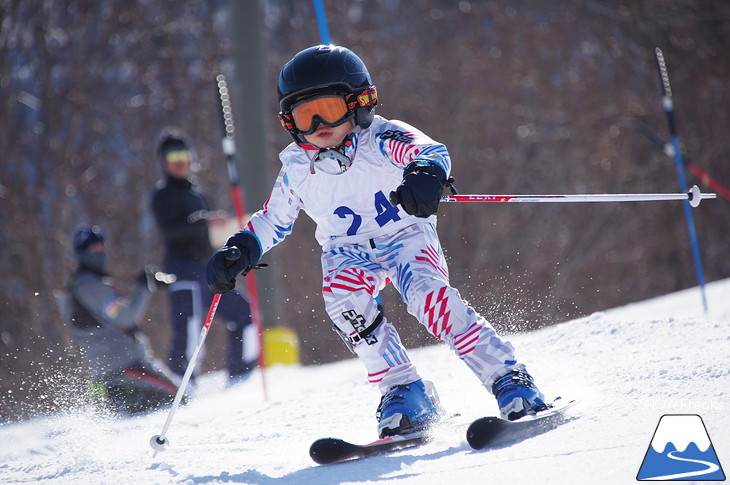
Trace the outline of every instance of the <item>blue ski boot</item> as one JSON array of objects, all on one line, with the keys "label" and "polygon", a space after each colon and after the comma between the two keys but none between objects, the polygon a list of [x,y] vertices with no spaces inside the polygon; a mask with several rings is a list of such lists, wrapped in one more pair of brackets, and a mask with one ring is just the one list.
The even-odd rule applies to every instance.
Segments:
[{"label": "blue ski boot", "polygon": [[495,380],[492,390],[497,400],[501,415],[505,419],[512,421],[516,420],[527,415],[533,415],[540,411],[546,410],[549,406],[545,403],[545,399],[542,393],[536,387],[531,376],[525,370],[514,370]]},{"label": "blue ski boot", "polygon": [[380,438],[388,436],[407,434],[425,429],[441,415],[441,409],[434,389],[430,382],[425,383],[420,379],[409,384],[393,386],[383,396],[376,412],[376,417],[379,421],[378,430]]}]

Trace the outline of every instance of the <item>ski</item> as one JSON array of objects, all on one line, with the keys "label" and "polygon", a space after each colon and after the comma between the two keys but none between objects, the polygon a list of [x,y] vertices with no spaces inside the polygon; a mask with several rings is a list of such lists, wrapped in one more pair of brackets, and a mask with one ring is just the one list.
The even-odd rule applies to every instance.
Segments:
[{"label": "ski", "polygon": [[[574,400],[564,402],[561,398],[557,398],[550,404],[550,408],[535,415],[527,416],[515,421],[506,420],[495,416],[480,418],[470,424],[467,433],[467,440],[472,448],[481,449],[519,441],[552,429],[562,422],[559,418],[563,412],[578,402]],[[422,445],[428,441],[430,435],[428,431],[388,437],[366,444],[356,444],[337,438],[324,438],[316,440],[310,447],[309,453],[314,462],[321,464],[330,464],[359,459],[367,457]]]},{"label": "ski", "polygon": [[309,452],[312,459],[319,464],[330,464],[350,460],[363,458],[374,455],[412,447],[418,446],[426,442],[428,437],[427,432],[416,432],[410,434],[387,437],[367,444],[360,445],[352,443],[336,438],[325,438],[319,439],[312,444]]},{"label": "ski", "polygon": [[472,422],[467,431],[467,440],[472,449],[483,449],[487,447],[495,447],[520,441],[555,428],[562,423],[562,413],[577,403],[577,400],[564,401],[558,396],[548,409],[533,415],[529,415],[514,421],[510,421],[496,416],[483,417]]}]

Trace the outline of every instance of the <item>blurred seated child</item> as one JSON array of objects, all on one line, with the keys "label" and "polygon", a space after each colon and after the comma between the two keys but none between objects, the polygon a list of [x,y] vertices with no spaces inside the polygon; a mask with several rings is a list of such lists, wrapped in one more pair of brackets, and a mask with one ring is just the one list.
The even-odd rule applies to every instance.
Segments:
[{"label": "blurred seated child", "polygon": [[106,268],[106,248],[104,235],[98,226],[79,225],[73,235],[73,245],[78,267],[70,279],[67,295],[67,316],[73,330],[74,337],[88,361],[92,380],[92,395],[103,398],[114,411],[133,413],[142,412],[172,403],[178,387],[177,378],[159,363],[153,360],[145,336],[141,334],[138,324],[147,308],[151,294],[159,288],[164,288],[175,280],[174,275],[158,273],[148,269],[139,276],[137,287],[129,298],[122,297],[114,288]]}]

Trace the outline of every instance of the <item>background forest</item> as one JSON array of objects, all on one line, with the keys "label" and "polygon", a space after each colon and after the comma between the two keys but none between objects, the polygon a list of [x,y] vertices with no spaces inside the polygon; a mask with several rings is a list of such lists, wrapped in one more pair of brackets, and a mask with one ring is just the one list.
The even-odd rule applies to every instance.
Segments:
[{"label": "background forest", "polygon": [[[658,146],[669,138],[660,95],[654,47],[664,50],[673,87],[677,127],[686,158],[725,185],[730,185],[730,90],[730,3],[711,0],[494,0],[351,0],[324,0],[332,41],[352,48],[366,62],[379,92],[378,114],[407,121],[449,147],[460,192],[505,194],[678,192],[675,162]],[[80,221],[101,224],[110,241],[110,269],[127,291],[143,266],[161,264],[161,240],[149,210],[149,194],[162,174],[154,153],[157,133],[174,123],[189,133],[197,150],[199,180],[218,209],[233,210],[223,156],[213,78],[223,71],[233,84],[249,66],[235,63],[236,24],[231,0],[113,0],[0,0],[0,351],[0,422],[59,407],[86,377],[54,299],[54,290],[63,288],[73,268],[70,234]],[[519,332],[696,285],[688,235],[680,202],[615,204],[442,204],[438,224],[455,287],[503,333]],[[291,236],[274,251],[273,283],[258,290],[270,308],[264,324],[294,328],[299,335],[303,365],[317,364],[351,356],[331,329],[321,303],[319,255],[311,221],[302,214]],[[281,66],[301,49],[320,42],[312,1],[262,0],[251,8],[259,17],[265,67],[263,92],[235,92],[234,115],[245,109],[248,100],[263,100],[267,108],[265,160],[247,160],[240,177],[259,169],[272,175],[262,197],[247,201],[249,211],[260,207],[280,165],[275,154],[291,141],[277,121],[276,77]],[[730,203],[721,197],[694,210],[707,281],[730,277]],[[158,291],[143,325],[157,356],[166,356],[168,335],[167,294]],[[383,295],[388,315],[402,331],[405,343],[412,346],[435,342],[404,310],[397,294],[389,288]],[[204,368],[219,367],[221,336],[213,325]],[[710,189],[688,171],[688,181]]]}]

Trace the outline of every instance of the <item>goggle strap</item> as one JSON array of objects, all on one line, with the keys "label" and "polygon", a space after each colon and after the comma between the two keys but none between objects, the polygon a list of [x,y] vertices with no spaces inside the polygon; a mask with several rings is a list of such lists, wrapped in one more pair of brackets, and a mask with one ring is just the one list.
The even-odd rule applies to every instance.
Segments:
[{"label": "goggle strap", "polygon": [[348,102],[348,109],[354,109],[358,104],[360,107],[377,106],[377,91],[375,86],[371,86],[358,93],[353,93],[348,96],[356,97],[351,108]]},{"label": "goggle strap", "polygon": [[277,115],[282,126],[286,130],[291,130],[295,128],[294,122],[292,117],[291,112],[283,113],[285,112],[281,112]]}]

